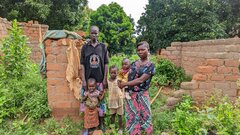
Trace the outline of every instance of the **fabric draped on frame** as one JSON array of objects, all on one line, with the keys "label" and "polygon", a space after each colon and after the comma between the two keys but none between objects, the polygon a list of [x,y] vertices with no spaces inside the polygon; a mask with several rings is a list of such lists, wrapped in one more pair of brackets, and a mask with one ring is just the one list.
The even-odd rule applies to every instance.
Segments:
[{"label": "fabric draped on frame", "polygon": [[80,98],[80,90],[82,86],[82,82],[80,78],[79,79],[80,65],[80,60],[78,48],[77,48],[74,40],[73,40],[69,42],[69,46],[67,50],[66,51],[68,62],[67,68],[66,71],[66,78],[69,84],[69,86],[70,90],[74,92],[74,94],[75,98],[79,100]]}]

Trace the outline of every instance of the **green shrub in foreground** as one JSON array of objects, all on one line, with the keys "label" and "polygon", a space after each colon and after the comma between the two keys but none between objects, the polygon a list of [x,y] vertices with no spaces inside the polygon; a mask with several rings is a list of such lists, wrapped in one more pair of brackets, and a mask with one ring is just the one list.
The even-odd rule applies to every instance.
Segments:
[{"label": "green shrub in foreground", "polygon": [[218,100],[217,105],[215,101],[214,105],[216,106],[212,107],[208,107],[200,112],[201,114],[205,114],[207,118],[207,119],[203,124],[204,129],[206,129],[209,131],[215,132],[217,134],[232,135],[236,134],[240,134],[240,98],[237,99],[236,103],[229,101],[227,97],[225,97],[220,100]]},{"label": "green shrub in foreground", "polygon": [[23,34],[22,29],[18,27],[16,20],[14,20],[12,27],[9,31],[8,36],[4,40],[0,51],[2,52],[0,60],[1,65],[0,66],[0,109],[0,124],[7,118],[11,119],[24,117],[27,118],[38,119],[48,117],[50,113],[50,109],[48,107],[47,99],[46,80],[42,79],[39,73],[38,69],[36,65],[30,62],[29,58],[30,50],[26,43],[27,38]]},{"label": "green shrub in foreground", "polygon": [[177,106],[175,111],[173,113],[172,126],[172,130],[176,133],[181,135],[204,134],[210,133],[228,135],[232,135],[239,134],[240,132],[240,103],[239,105],[240,97],[236,103],[234,103],[230,102],[226,97],[216,102],[216,98],[214,102],[215,103],[213,107],[207,106],[206,106],[202,109],[196,107],[192,107],[191,100],[188,96],[183,98],[185,99]]},{"label": "green shrub in foreground", "polygon": [[[0,101],[0,109],[1,107],[0,116],[0,120],[2,120],[6,117],[10,118],[23,117],[27,116],[25,117],[36,119],[45,118],[49,116],[50,114],[50,110],[48,106],[47,99],[46,80],[42,79],[38,73],[38,69],[36,65],[32,64],[31,67],[25,68],[29,70],[28,71],[27,73],[21,80],[13,79],[4,80],[0,81],[0,94],[1,92]],[[5,83],[5,82],[9,82],[10,83]]]}]

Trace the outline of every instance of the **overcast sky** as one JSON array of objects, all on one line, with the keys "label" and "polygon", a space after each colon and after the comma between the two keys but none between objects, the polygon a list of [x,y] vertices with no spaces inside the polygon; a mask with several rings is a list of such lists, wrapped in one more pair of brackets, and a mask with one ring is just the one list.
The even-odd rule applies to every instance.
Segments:
[{"label": "overcast sky", "polygon": [[148,4],[148,0],[88,0],[89,3],[88,4],[91,9],[95,10],[100,6],[103,4],[106,4],[107,5],[111,3],[111,2],[115,2],[119,4],[121,6],[122,6],[125,12],[129,17],[130,13],[133,19],[134,18],[135,25],[139,19],[141,15],[145,10],[146,4]]}]

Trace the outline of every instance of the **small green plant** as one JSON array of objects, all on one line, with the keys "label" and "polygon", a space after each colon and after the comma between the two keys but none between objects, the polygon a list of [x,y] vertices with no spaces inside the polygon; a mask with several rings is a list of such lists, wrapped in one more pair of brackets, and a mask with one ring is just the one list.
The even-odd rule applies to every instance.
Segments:
[{"label": "small green plant", "polygon": [[207,117],[208,121],[204,123],[203,127],[211,131],[215,131],[216,134],[236,134],[240,133],[240,125],[239,127],[240,122],[239,120],[240,116],[239,112],[240,112],[239,102],[239,98],[235,104],[229,101],[230,100],[226,97],[225,97],[220,100],[217,100],[218,103],[216,105],[216,101],[212,101],[215,106],[211,107],[208,107],[204,110]]},{"label": "small green plant", "polygon": [[63,119],[59,122],[58,122],[52,118],[47,120],[46,123],[44,130],[49,134],[66,135],[78,135],[82,132],[81,131],[83,128],[81,123],[72,121],[70,118],[67,117]]},{"label": "small green plant", "polygon": [[152,113],[152,116],[153,120],[152,118],[153,128],[154,129],[153,132],[155,134],[161,134],[161,132],[166,132],[171,131],[172,127],[171,123],[172,123],[173,116],[173,112],[171,111],[162,111],[164,112],[154,111],[156,112]]},{"label": "small green plant", "polygon": [[47,135],[47,134],[44,130],[44,128],[42,124],[29,119],[24,121],[22,120],[16,119],[12,121],[8,121],[3,124],[0,129],[0,134],[7,135]]},{"label": "small green plant", "polygon": [[3,65],[3,71],[6,78],[14,78],[19,79],[24,76],[24,74],[26,70],[25,69],[29,61],[29,58],[30,50],[27,45],[26,43],[27,39],[26,36],[22,35],[23,33],[22,29],[18,27],[17,22],[15,19],[12,24],[12,28],[10,29],[8,34],[9,36],[3,41],[1,49],[3,54],[2,55],[1,62]]},{"label": "small green plant", "polygon": [[183,99],[183,101],[176,107],[176,111],[174,112],[172,125],[173,129],[177,134],[184,135],[200,134],[201,132],[201,128],[203,119],[198,113],[193,111],[192,108],[192,100],[190,96],[184,96]]}]

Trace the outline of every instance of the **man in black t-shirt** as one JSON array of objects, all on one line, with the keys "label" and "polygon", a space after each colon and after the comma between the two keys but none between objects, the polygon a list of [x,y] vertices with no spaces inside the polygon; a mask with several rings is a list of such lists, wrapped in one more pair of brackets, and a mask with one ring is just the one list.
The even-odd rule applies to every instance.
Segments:
[{"label": "man in black t-shirt", "polygon": [[102,95],[102,101],[100,101],[100,108],[99,112],[100,120],[100,127],[104,132],[104,114],[106,110],[106,106],[104,100],[104,96],[105,90],[107,87],[107,79],[108,67],[107,65],[109,61],[108,58],[108,53],[107,48],[105,44],[101,43],[97,40],[99,31],[99,28],[96,26],[91,26],[90,31],[90,38],[91,40],[84,45],[83,46],[81,52],[80,60],[82,72],[81,71],[82,78],[83,88],[81,91],[81,95],[85,89],[86,90],[87,90],[87,86],[86,82],[89,78],[93,78],[96,79],[97,83],[98,89]]}]

